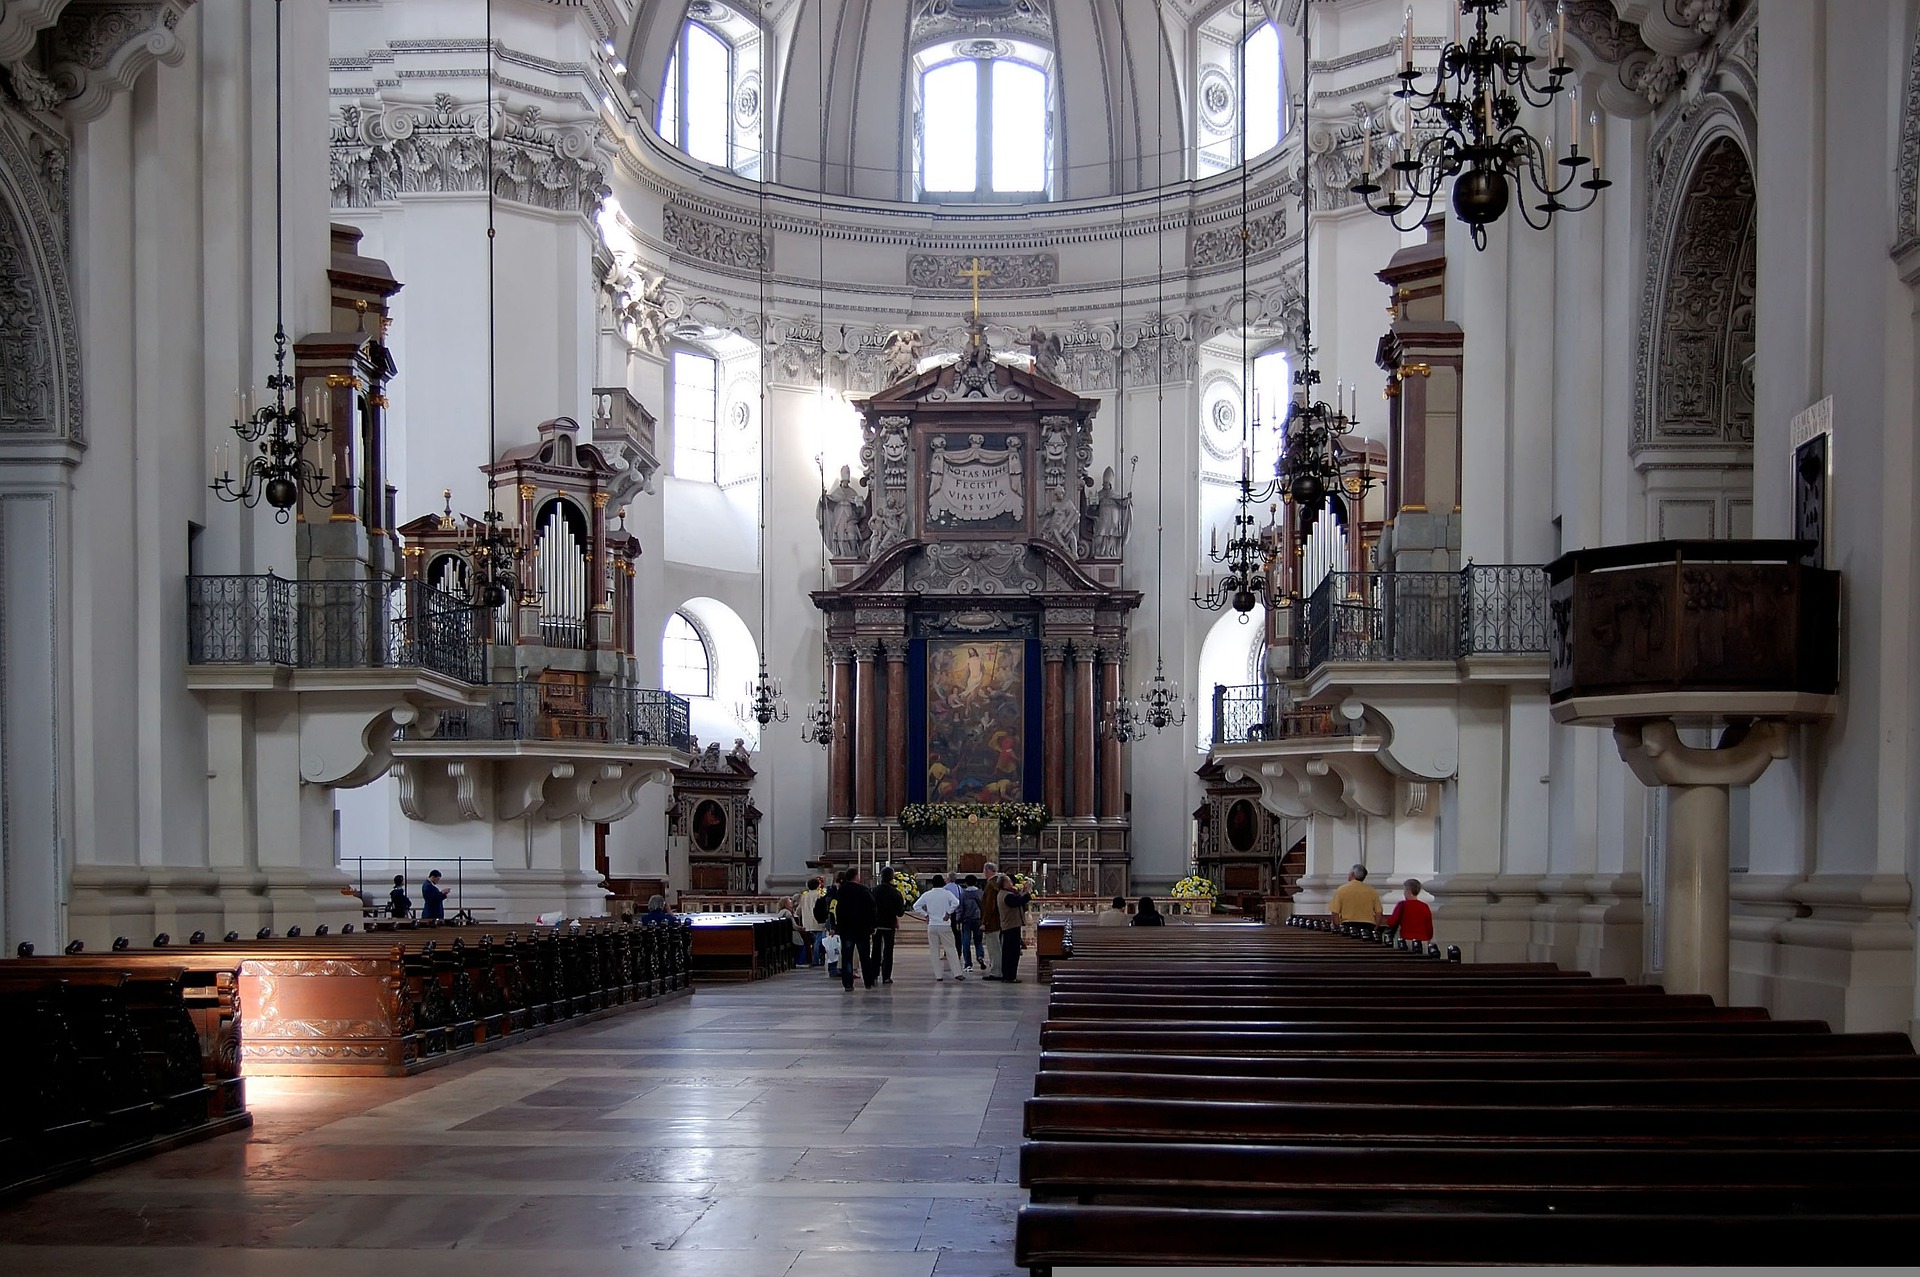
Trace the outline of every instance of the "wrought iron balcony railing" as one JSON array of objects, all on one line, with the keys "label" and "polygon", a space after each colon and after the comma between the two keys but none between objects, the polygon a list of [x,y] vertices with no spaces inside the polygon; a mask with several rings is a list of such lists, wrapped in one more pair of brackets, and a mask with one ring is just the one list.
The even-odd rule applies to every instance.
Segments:
[{"label": "wrought iron balcony railing", "polygon": [[1214,745],[1295,739],[1350,736],[1357,734],[1357,725],[1335,714],[1330,706],[1287,704],[1278,685],[1254,685],[1234,686],[1216,685],[1213,690],[1213,741]]},{"label": "wrought iron balcony railing", "polygon": [[493,684],[484,704],[443,713],[431,737],[409,729],[409,739],[485,741],[543,741],[619,745],[661,745],[684,752],[690,747],[689,704],[684,698],[664,691],[599,684],[523,682]]},{"label": "wrought iron balcony railing", "polygon": [[1435,661],[1490,654],[1546,654],[1548,625],[1545,568],[1532,565],[1470,565],[1458,572],[1377,572],[1328,574],[1308,599],[1305,614],[1305,660],[1302,672],[1330,662]]},{"label": "wrought iron balcony railing", "polygon": [[189,662],[196,665],[277,665],[307,669],[421,668],[472,684],[486,683],[486,613],[463,599],[417,581],[395,578],[360,580],[289,580],[270,574],[244,576],[193,576],[188,578]]}]

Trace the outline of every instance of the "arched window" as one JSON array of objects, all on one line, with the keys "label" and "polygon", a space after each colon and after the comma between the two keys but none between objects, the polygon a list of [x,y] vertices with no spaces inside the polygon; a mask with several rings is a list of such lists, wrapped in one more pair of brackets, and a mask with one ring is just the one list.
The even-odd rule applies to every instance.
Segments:
[{"label": "arched window", "polygon": [[719,365],[713,357],[697,351],[676,348],[672,357],[672,396],[671,411],[674,433],[674,474],[680,478],[712,483],[717,481],[717,427],[719,412]]},{"label": "arched window", "polygon": [[1050,195],[1052,187],[1052,54],[1028,41],[976,38],[930,47],[915,57],[915,109],[916,195],[929,200],[988,200]]},{"label": "arched window", "polygon": [[686,697],[712,697],[712,661],[707,642],[700,630],[683,612],[676,612],[668,619],[663,636],[662,667],[664,690]]},{"label": "arched window", "polygon": [[709,3],[698,5],[701,16],[684,21],[667,68],[660,99],[658,125],[662,138],[693,158],[756,179],[760,176],[764,111],[760,67],[761,32],[754,23],[731,8]]},{"label": "arched window", "polygon": [[1278,146],[1287,129],[1285,79],[1280,30],[1271,21],[1246,29],[1234,6],[1228,6],[1201,27],[1201,64],[1198,74],[1199,108],[1196,112],[1198,168],[1201,177],[1233,167],[1247,159],[1257,158]]}]

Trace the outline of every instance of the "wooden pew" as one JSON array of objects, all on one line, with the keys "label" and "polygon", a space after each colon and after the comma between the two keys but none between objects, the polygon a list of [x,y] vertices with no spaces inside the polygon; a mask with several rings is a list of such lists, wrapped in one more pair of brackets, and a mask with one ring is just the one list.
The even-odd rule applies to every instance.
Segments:
[{"label": "wooden pew", "polygon": [[0,1090],[9,1100],[0,1111],[0,1198],[50,1185],[175,1144],[248,1126],[252,1119],[204,1068],[199,1036],[183,996],[184,969],[109,970],[0,961],[0,1012],[9,1028],[8,1050],[0,1054]]},{"label": "wooden pew", "polygon": [[532,928],[510,933],[488,925],[397,928],[350,934],[225,940],[18,961],[23,968],[47,969],[56,961],[79,969],[166,966],[185,970],[188,986],[217,991],[215,1049],[237,1075],[401,1075],[573,1019],[676,995],[691,988],[691,930],[686,924],[600,924],[568,929]]},{"label": "wooden pew", "polygon": [[1794,1022],[1532,964],[1467,967],[1303,928],[1258,936],[1194,927],[1100,933],[1057,964],[1021,1171],[1034,1203],[1021,1212],[1015,1259],[1038,1274],[1057,1264],[1690,1262],[1668,1245],[1661,1227],[1711,1230],[1722,1241],[1692,1262],[1795,1262],[1777,1241],[1803,1235],[1779,1221],[1824,1219],[1891,1238],[1915,1216],[1920,1186],[1920,1060],[1903,1034],[1833,1034],[1823,1022]]}]

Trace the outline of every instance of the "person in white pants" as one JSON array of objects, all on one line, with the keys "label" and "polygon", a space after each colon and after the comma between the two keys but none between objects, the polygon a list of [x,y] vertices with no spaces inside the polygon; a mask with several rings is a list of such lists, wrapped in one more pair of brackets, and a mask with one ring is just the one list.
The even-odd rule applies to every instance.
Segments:
[{"label": "person in white pants", "polygon": [[928,947],[936,981],[944,981],[943,960],[957,980],[965,980],[961,962],[953,936],[951,919],[959,907],[959,902],[949,890],[937,880],[918,898],[910,911],[913,916],[925,920],[928,926]]}]

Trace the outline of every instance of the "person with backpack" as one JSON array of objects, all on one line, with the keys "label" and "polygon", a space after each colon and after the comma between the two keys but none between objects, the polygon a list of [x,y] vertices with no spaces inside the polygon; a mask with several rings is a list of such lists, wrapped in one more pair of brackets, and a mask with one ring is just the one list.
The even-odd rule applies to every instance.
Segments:
[{"label": "person with backpack", "polygon": [[960,927],[959,948],[965,970],[973,970],[976,964],[984,971],[986,967],[983,934],[982,894],[977,876],[969,874],[959,886],[959,907],[958,916]]},{"label": "person with backpack", "polygon": [[808,880],[807,889],[800,895],[796,915],[796,922],[805,937],[807,949],[807,965],[819,966],[825,963],[824,939],[831,916],[822,878],[816,876]]}]

